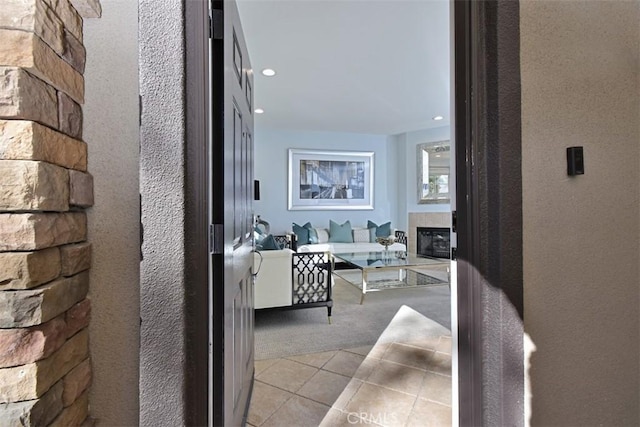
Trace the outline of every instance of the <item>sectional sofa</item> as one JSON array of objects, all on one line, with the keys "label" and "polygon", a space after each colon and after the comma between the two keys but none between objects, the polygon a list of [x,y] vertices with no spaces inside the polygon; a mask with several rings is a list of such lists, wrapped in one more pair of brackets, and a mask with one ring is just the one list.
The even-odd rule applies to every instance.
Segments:
[{"label": "sectional sofa", "polygon": [[339,225],[330,220],[330,228],[314,227],[309,223],[299,226],[294,223],[292,232],[288,235],[291,242],[291,249],[300,253],[311,252],[347,253],[354,252],[375,252],[383,250],[383,246],[375,241],[376,237],[385,237],[394,236],[395,242],[387,247],[391,251],[406,251],[406,235],[405,231],[391,229],[390,223],[386,223],[379,227],[370,220],[367,227],[351,227],[349,221]]}]

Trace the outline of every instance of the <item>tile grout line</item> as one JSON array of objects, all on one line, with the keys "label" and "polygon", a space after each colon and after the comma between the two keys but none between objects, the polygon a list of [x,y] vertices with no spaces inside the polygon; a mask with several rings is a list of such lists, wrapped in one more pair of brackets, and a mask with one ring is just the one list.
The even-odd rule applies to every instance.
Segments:
[{"label": "tile grout line", "polygon": [[419,396],[421,391],[422,391],[426,381],[426,374],[422,379],[422,381],[418,394],[417,394],[407,417],[407,419],[403,425],[406,426],[411,419],[414,412],[416,408],[416,404],[417,404],[420,398]]},{"label": "tile grout line", "polygon": [[[273,412],[273,413],[263,420],[260,424],[256,425],[256,427],[258,427],[266,423],[282,406],[292,398],[296,394],[289,391],[276,386],[254,378],[254,382],[260,382],[271,387],[276,388],[283,391],[288,393],[292,395],[288,397],[279,405],[277,407]],[[253,395],[252,398],[253,400]]]},{"label": "tile grout line", "polygon": [[[326,416],[333,407],[333,402],[331,406],[330,406],[323,402],[318,401],[312,398],[298,394],[298,393],[318,372],[322,371],[331,373],[335,375],[339,375],[345,378],[353,379],[353,376],[349,377],[345,375],[314,366],[303,363],[296,360],[292,360],[285,357],[279,360],[286,360],[314,368],[317,370],[312,376],[293,392],[281,388],[277,386],[255,378],[253,380],[286,392],[291,395],[280,404],[269,417],[266,418],[260,425],[264,424],[269,420],[289,401],[296,396],[313,402],[321,405],[327,408],[325,415]],[[338,351],[322,365],[323,367],[339,353]],[[279,362],[277,362],[270,366],[270,367],[274,366]]]},{"label": "tile grout line", "polygon": [[[305,399],[307,399],[324,406],[327,406],[329,410],[333,408],[333,404],[335,404],[335,400],[330,406],[325,403],[303,395],[301,395],[296,392],[295,395]],[[330,371],[322,369],[318,369],[320,370],[318,372],[322,371],[341,376],[345,378],[353,379],[353,377],[350,377]],[[299,390],[304,386],[305,385],[301,386]],[[310,379],[306,382],[310,381],[311,377]]]},{"label": "tile grout line", "polygon": [[[327,408],[324,417],[333,409],[343,414],[349,413],[346,409],[361,388],[363,384],[368,384],[406,395],[411,396],[413,400],[405,426],[409,421],[419,400],[424,400],[443,407],[450,408],[452,407],[444,403],[427,398],[418,397],[424,385],[427,373],[446,378],[451,378],[451,376],[440,372],[432,371],[428,368],[423,368],[385,359],[386,355],[390,353],[393,344],[424,350],[431,356],[438,354],[442,357],[450,357],[451,354],[431,348],[420,347],[411,344],[396,342],[392,342],[385,346],[380,356],[363,355],[359,352],[349,351],[354,349],[339,349],[319,367],[291,358],[298,355],[281,357],[263,371],[275,366],[280,362],[285,360],[315,369],[315,372],[294,391],[290,391],[256,378],[253,380],[285,392],[289,395],[274,411],[270,416],[263,420],[257,427],[261,426],[271,420],[280,409],[295,396],[315,403]],[[368,359],[379,364],[383,360],[391,364],[423,372],[423,376],[418,393],[414,395],[410,393],[368,381],[375,370],[369,371],[363,379],[355,377],[362,364]],[[333,406],[340,397],[339,395],[331,405],[300,394],[299,391],[321,371],[341,376],[349,380],[345,388],[355,380],[359,382],[343,408],[338,409]],[[362,357],[360,365],[350,377],[339,372],[335,372],[325,368],[340,352]],[[441,335],[438,340],[438,347],[443,339],[449,339]],[[369,350],[369,354],[374,349],[375,344]],[[359,421],[363,421],[359,416]]]}]

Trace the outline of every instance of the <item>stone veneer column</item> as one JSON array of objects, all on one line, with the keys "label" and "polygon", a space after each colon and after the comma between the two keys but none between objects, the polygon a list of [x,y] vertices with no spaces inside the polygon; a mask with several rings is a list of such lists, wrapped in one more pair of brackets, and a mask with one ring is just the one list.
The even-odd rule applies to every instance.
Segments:
[{"label": "stone veneer column", "polygon": [[91,378],[88,328],[91,302],[87,298],[91,260],[91,244],[87,241],[86,210],[93,205],[93,180],[87,169],[87,144],[82,141],[82,105],[84,97],[84,80],[85,50],[82,43],[83,17],[100,17],[101,11],[99,0],[2,0],[0,12],[0,426],[68,426],[89,423],[88,395]]}]

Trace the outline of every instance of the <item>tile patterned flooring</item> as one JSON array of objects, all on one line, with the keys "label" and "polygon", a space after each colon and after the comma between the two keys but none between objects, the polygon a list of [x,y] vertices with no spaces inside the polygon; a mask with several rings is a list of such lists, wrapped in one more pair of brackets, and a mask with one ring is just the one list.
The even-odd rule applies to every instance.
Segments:
[{"label": "tile patterned flooring", "polygon": [[451,336],[441,336],[408,343],[394,342],[371,346],[255,361],[254,390],[247,421],[249,426],[260,427],[346,426],[359,425],[388,426],[451,426]]}]

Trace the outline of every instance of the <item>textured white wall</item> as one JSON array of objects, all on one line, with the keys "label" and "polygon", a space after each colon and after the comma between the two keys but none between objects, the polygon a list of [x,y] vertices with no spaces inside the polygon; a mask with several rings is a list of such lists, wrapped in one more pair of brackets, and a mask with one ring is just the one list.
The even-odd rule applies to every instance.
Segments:
[{"label": "textured white wall", "polygon": [[[639,164],[640,128],[639,88],[640,16],[638,2],[556,1],[523,1],[521,5],[521,27],[524,253],[524,305],[525,328],[537,349],[531,357],[532,425],[639,425],[639,258]],[[573,177],[566,176],[566,146],[584,145],[585,175]]]},{"label": "textured white wall", "polygon": [[143,257],[140,267],[140,426],[171,426],[186,425],[189,414],[184,399],[188,372],[186,364],[186,314],[185,251],[185,124],[186,120],[185,101],[185,0],[139,0],[140,93],[142,98],[140,168],[140,190],[142,201],[141,217],[144,239],[141,246]]},{"label": "textured white wall", "polygon": [[85,19],[84,24],[84,42],[88,53],[85,77],[86,99],[84,110],[84,137],[89,147],[89,171],[94,175],[95,195],[95,206],[89,210],[89,239],[93,246],[93,262],[90,279],[90,297],[92,301],[91,339],[90,348],[94,375],[90,398],[90,414],[102,425],[136,425],[138,420],[139,278],[139,167],[137,1],[101,0],[103,14],[101,19]]}]

